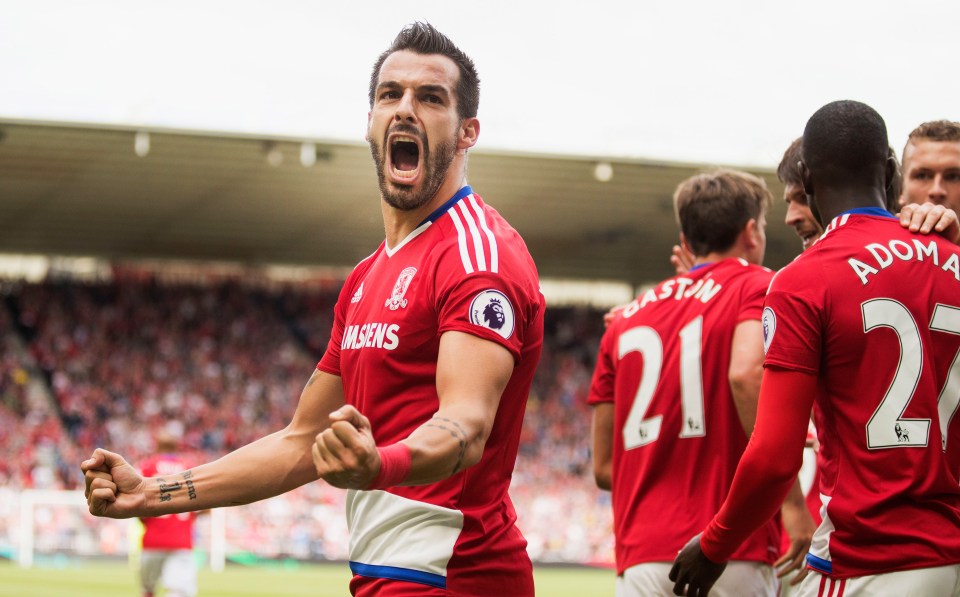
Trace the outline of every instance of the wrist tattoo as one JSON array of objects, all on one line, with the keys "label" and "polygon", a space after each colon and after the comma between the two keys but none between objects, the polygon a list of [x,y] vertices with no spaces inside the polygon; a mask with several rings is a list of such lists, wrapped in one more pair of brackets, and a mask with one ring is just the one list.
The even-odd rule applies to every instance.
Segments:
[{"label": "wrist tattoo", "polygon": [[448,432],[459,444],[459,453],[451,474],[455,474],[460,471],[463,465],[467,443],[467,434],[457,422],[450,419],[435,416],[423,426],[437,428]]},{"label": "wrist tattoo", "polygon": [[189,470],[182,473],[181,475],[185,482],[187,488],[188,496],[189,500],[193,500],[197,498],[197,495],[195,485],[192,480],[192,471]]},{"label": "wrist tattoo", "polygon": [[160,502],[166,502],[171,501],[173,497],[173,493],[186,487],[189,501],[197,498],[195,486],[192,480],[192,471],[186,471],[181,473],[184,483],[178,481],[168,482],[167,479],[158,477],[156,480],[159,486],[160,493],[159,498]]},{"label": "wrist tattoo", "polygon": [[179,482],[168,483],[166,479],[162,478],[157,478],[156,480],[159,485],[160,497],[159,495],[160,502],[167,502],[172,500],[172,493],[181,489],[182,487]]}]

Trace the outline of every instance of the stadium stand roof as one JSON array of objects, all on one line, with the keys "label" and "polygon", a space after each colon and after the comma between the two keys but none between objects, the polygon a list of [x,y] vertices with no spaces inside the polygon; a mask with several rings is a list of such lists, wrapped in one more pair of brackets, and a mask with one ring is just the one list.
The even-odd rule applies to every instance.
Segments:
[{"label": "stadium stand roof", "polygon": [[[109,259],[166,258],[349,267],[370,253],[383,238],[376,179],[366,144],[148,128],[148,142],[132,127],[0,120],[0,252],[91,256]],[[468,176],[473,187],[523,234],[544,278],[617,280],[639,285],[670,275],[669,252],[677,237],[671,196],[678,181],[709,166],[648,161],[497,152],[478,149],[471,153]],[[750,170],[766,179],[776,199],[769,215],[767,265],[779,268],[800,250],[793,231],[783,226],[782,188],[771,171]],[[595,176],[595,165],[604,161],[612,164],[612,178],[604,183]]]}]

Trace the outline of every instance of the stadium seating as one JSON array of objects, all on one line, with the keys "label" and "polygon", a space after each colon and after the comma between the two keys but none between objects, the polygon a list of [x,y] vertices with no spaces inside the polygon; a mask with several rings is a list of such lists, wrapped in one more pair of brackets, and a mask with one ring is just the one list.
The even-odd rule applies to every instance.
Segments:
[{"label": "stadium seating", "polygon": [[[0,481],[11,488],[82,488],[77,463],[96,446],[110,447],[135,462],[152,452],[154,431],[164,428],[181,434],[185,450],[198,461],[210,460],[287,424],[304,383],[326,345],[337,289],[290,284],[258,285],[235,279],[198,282],[168,282],[149,277],[116,275],[108,282],[53,281],[11,284],[0,317]],[[609,495],[594,488],[589,448],[590,408],[585,404],[596,346],[602,332],[601,311],[577,308],[548,309],[544,354],[532,388],[512,491],[531,555],[536,561],[608,563],[613,559]],[[270,558],[345,559],[347,535],[343,513],[344,492],[317,482],[266,502],[228,510],[227,540],[231,548]],[[27,396],[33,380],[34,399]]]}]

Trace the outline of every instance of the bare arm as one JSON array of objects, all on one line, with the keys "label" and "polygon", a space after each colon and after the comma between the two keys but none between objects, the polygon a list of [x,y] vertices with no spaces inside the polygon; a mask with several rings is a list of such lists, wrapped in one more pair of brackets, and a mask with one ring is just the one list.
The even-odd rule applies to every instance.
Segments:
[{"label": "bare arm", "polygon": [[[733,337],[729,378],[735,403],[741,423],[748,438],[752,435],[756,421],[761,382],[763,377],[763,354],[762,323],[756,320],[748,320],[737,325]],[[804,570],[804,559],[810,545],[815,526],[805,502],[799,480],[795,480],[782,504],[782,521],[790,541],[790,548],[776,561],[781,577],[793,570]],[[804,573],[793,580],[794,585],[804,577]]]},{"label": "bare arm", "polygon": [[735,329],[731,347],[731,356],[728,377],[736,409],[745,433],[749,439],[755,425],[760,385],[763,373],[763,340],[762,325],[759,320],[748,320],[739,323]]},{"label": "bare arm", "polygon": [[615,408],[613,402],[594,404],[593,409],[592,441],[593,445],[593,463],[595,480],[598,487],[605,490],[611,490],[612,484],[612,461]]},{"label": "bare arm", "polygon": [[441,337],[437,379],[439,409],[432,419],[417,429],[404,442],[411,448],[412,464],[405,485],[423,484],[443,479],[479,462],[494,422],[501,396],[514,369],[514,358],[502,345],[462,332],[447,332]]},{"label": "bare arm", "polygon": [[[450,331],[441,336],[437,368],[437,389],[440,405],[433,417],[413,431],[403,442],[410,450],[410,466],[400,485],[417,485],[430,483],[447,478],[479,462],[494,422],[501,395],[514,370],[514,359],[510,352],[500,344],[465,333]],[[373,439],[369,420],[350,406],[334,415],[335,421],[332,427],[318,436],[313,452],[318,474],[332,485],[343,488],[368,489],[381,471],[381,459]]]},{"label": "bare arm", "polygon": [[215,461],[177,474],[143,479],[120,455],[98,448],[91,457],[80,465],[85,474],[88,505],[92,514],[116,518],[159,515],[249,503],[278,495],[316,479],[317,475],[310,454],[315,436],[329,425],[329,414],[344,404],[341,378],[315,370],[301,394],[298,406],[291,422],[286,428],[262,438]]},{"label": "bare arm", "polygon": [[[805,442],[807,423],[817,385],[816,376],[804,373],[769,371],[764,376],[763,396],[760,400],[757,428],[738,466],[731,489],[721,509],[702,534],[691,540],[678,555],[669,574],[670,580],[675,582],[674,594],[706,595],[723,571],[727,559],[750,533],[774,515],[789,487],[794,484],[802,462],[802,448]],[[770,454],[777,454],[778,458],[770,458]]]},{"label": "bare arm", "polygon": [[797,585],[806,575],[805,558],[809,550],[816,527],[803,495],[799,479],[795,479],[781,507],[781,519],[790,541],[789,547],[774,564],[778,571],[778,577],[783,577],[795,570],[801,571],[791,579],[790,584]]}]

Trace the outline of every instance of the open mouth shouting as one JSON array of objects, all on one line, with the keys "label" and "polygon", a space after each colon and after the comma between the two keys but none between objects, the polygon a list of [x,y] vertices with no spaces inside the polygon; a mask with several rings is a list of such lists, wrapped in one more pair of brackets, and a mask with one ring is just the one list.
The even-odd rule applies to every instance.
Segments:
[{"label": "open mouth shouting", "polygon": [[423,169],[422,161],[423,148],[421,140],[416,136],[406,133],[391,133],[387,139],[387,174],[390,181],[398,185],[413,186],[419,179]]},{"label": "open mouth shouting", "polygon": [[815,228],[803,227],[796,227],[796,233],[801,238],[803,250],[808,249],[820,236],[820,230]]}]

